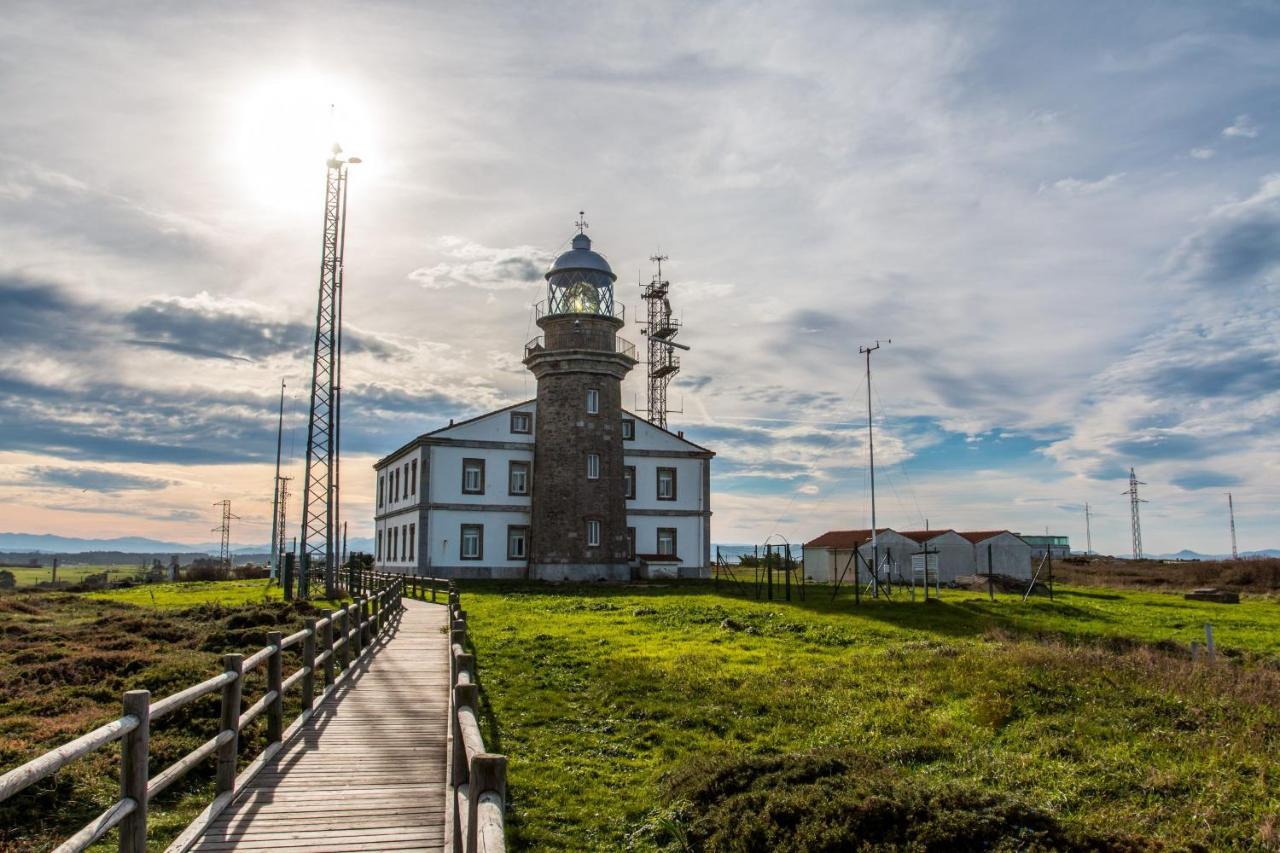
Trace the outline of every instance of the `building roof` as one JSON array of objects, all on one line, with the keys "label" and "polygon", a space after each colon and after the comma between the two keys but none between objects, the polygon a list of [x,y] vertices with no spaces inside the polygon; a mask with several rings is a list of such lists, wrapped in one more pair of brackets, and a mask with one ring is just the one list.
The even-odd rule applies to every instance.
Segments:
[{"label": "building roof", "polygon": [[[857,530],[829,531],[803,545],[806,548],[856,548],[871,540],[872,531],[868,529]],[[877,528],[877,535],[890,532],[890,528]]]},{"label": "building roof", "polygon": [[972,531],[955,531],[961,536],[975,544],[1002,534],[1016,535],[1007,530],[1000,530]]},{"label": "building roof", "polygon": [[932,530],[900,531],[895,532],[918,543],[923,543],[931,540],[948,533],[955,533],[954,529],[934,529]]},{"label": "building roof", "polygon": [[549,278],[554,274],[567,270],[587,270],[605,273],[612,279],[616,280],[616,276],[605,258],[591,249],[591,241],[585,233],[580,233],[572,239],[572,249],[560,255],[555,261],[544,277]]}]

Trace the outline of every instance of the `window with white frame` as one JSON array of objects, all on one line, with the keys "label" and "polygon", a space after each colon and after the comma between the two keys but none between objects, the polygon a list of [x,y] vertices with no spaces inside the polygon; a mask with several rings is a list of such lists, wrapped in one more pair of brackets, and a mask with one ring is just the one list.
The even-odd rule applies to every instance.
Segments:
[{"label": "window with white frame", "polygon": [[635,423],[634,419],[623,419],[621,422],[621,432],[623,440],[635,440]]},{"label": "window with white frame", "polygon": [[481,560],[483,555],[483,525],[463,524],[461,528],[460,543],[460,558],[464,560]]},{"label": "window with white frame", "polygon": [[598,389],[588,389],[586,401],[587,411],[588,414],[599,414],[599,393]]},{"label": "window with white frame", "polygon": [[636,466],[624,466],[624,495],[625,499],[632,500],[636,498]]},{"label": "window with white frame", "polygon": [[676,469],[671,467],[659,467],[657,470],[657,479],[656,492],[658,500],[676,500],[677,492],[677,484]]},{"label": "window with white frame", "polygon": [[531,434],[532,418],[529,412],[518,411],[511,413],[510,422],[510,431],[514,434]]},{"label": "window with white frame", "polygon": [[657,554],[663,556],[676,556],[676,528],[657,528]]},{"label": "window with white frame", "polygon": [[485,460],[471,458],[463,460],[462,493],[467,494],[484,494],[484,486]]},{"label": "window with white frame", "polygon": [[601,522],[597,519],[588,519],[586,523],[586,533],[587,539],[586,544],[593,547],[601,545]]},{"label": "window with white frame", "polygon": [[600,478],[600,454],[592,453],[587,454],[587,478],[592,481]]},{"label": "window with white frame", "polygon": [[509,464],[509,494],[513,496],[524,496],[529,494],[529,481],[530,463],[526,461],[519,461],[511,460]]},{"label": "window with white frame", "polygon": [[520,560],[527,559],[528,553],[528,543],[529,527],[522,525],[512,525],[507,528],[508,533],[507,542],[507,558],[511,560]]},{"label": "window with white frame", "polygon": [[385,476],[379,476],[378,481],[378,495],[377,504],[380,509],[384,504]]}]

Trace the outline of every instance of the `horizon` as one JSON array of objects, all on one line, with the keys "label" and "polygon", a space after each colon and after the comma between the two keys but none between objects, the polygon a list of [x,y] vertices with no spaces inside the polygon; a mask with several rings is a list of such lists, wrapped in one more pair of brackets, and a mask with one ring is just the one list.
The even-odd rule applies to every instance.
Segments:
[{"label": "horizon", "polygon": [[[829,529],[869,528],[863,344],[890,339],[872,360],[878,527],[1046,530],[1085,548],[1084,503],[1092,507],[1094,552],[1129,553],[1128,467],[1143,481],[1142,533],[1147,553],[1230,553],[1226,492],[1233,493],[1241,552],[1268,550],[1280,516],[1274,436],[1280,404],[1280,127],[1280,9],[1088,3],[1059,8],[993,1],[966,8],[927,3],[738,8],[735,4],[587,5],[545,8],[376,6],[333,33],[327,4],[304,19],[288,10],[17,4],[0,27],[5,66],[0,167],[0,325],[0,500],[7,527],[83,539],[213,540],[217,501],[230,498],[245,541],[269,540],[278,384],[286,380],[287,475],[301,471],[324,189],[324,149],[335,135],[362,163],[352,169],[346,264],[342,515],[355,539],[372,536],[373,461],[423,432],[528,398],[534,384],[519,359],[547,267],[585,208],[590,238],[618,273],[617,298],[634,309],[658,251],[690,351],[672,391],[671,429],[712,450],[712,541],[761,542],[776,532],[804,542]],[[642,375],[623,384],[624,409],[641,408]]]}]

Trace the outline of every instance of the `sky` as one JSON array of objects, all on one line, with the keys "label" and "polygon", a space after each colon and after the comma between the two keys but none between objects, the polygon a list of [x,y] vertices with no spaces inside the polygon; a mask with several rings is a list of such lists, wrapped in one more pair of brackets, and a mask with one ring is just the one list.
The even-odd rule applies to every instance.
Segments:
[{"label": "sky", "polygon": [[[92,537],[132,535],[207,543],[222,499],[233,500],[233,542],[268,541],[279,386],[286,381],[286,473],[301,475],[319,258],[326,147],[334,139],[365,162],[351,168],[346,264],[343,454],[344,512],[356,537],[372,530],[373,461],[418,434],[535,394],[520,358],[547,270],[585,209],[591,238],[618,274],[617,297],[635,318],[653,253],[662,253],[688,351],[671,390],[670,426],[713,450],[712,541],[747,544],[777,533],[794,542],[869,523],[864,345],[885,341],[872,357],[878,523],[886,526],[1057,532],[1083,549],[1088,502],[1095,551],[1129,552],[1128,468],[1141,477],[1146,551],[1230,551],[1226,491],[1234,494],[1241,549],[1280,547],[1280,349],[1280,7],[1263,2],[667,3],[12,3],[0,23],[0,530]],[[640,369],[623,386],[628,408],[644,408]]]}]

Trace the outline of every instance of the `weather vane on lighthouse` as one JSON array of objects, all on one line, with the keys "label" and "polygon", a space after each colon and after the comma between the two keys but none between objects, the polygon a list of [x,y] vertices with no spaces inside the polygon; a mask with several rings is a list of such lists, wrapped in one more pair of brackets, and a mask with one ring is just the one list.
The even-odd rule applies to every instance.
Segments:
[{"label": "weather vane on lighthouse", "polygon": [[584,234],[589,225],[585,219],[585,212],[580,210],[579,215],[579,220],[573,224],[579,229],[579,234]]}]

